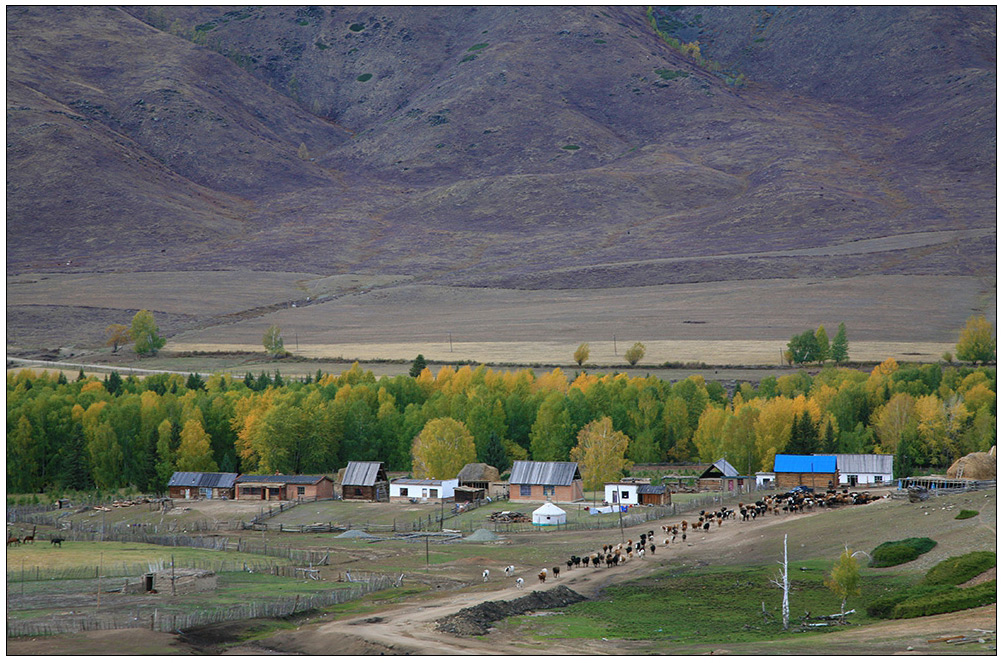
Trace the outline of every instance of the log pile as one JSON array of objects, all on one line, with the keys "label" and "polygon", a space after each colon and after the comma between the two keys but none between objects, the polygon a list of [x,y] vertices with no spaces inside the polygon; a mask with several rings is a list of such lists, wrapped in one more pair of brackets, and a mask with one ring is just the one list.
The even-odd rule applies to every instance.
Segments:
[{"label": "log pile", "polygon": [[488,519],[493,522],[500,523],[528,523],[533,522],[529,515],[519,512],[507,511],[501,511],[497,512],[493,512]]}]

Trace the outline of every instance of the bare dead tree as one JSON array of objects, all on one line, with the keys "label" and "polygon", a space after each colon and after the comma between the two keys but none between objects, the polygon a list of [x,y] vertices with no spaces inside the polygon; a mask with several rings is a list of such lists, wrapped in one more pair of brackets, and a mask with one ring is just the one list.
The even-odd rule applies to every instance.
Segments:
[{"label": "bare dead tree", "polygon": [[790,586],[788,570],[787,537],[785,533],[784,540],[784,557],[782,562],[778,562],[782,565],[781,569],[776,572],[774,576],[770,578],[770,582],[782,590],[782,623],[784,630],[788,630],[789,626],[789,592]]}]

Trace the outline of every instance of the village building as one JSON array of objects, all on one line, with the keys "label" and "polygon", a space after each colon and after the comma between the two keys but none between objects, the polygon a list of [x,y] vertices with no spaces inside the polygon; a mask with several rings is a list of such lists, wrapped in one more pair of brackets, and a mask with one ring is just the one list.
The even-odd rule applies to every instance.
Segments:
[{"label": "village building", "polygon": [[340,473],[341,494],[343,500],[355,500],[379,502],[389,501],[390,493],[388,476],[381,461],[351,461]]},{"label": "village building", "polygon": [[532,524],[541,526],[552,525],[566,524],[567,515],[565,511],[550,502],[546,502],[545,504],[533,511],[531,516]]},{"label": "village building", "polygon": [[570,502],[580,501],[584,499],[582,480],[577,463],[556,461],[548,462],[516,460],[510,474],[509,500],[514,501],[541,501]]},{"label": "village building", "polygon": [[700,491],[748,492],[752,487],[752,477],[742,476],[724,457],[704,469],[698,478],[698,487]]},{"label": "village building", "polygon": [[[884,484],[893,482],[893,456],[886,454],[825,454],[836,457],[840,485],[854,486],[868,484]],[[823,456],[824,454],[813,454],[817,456]]]},{"label": "village building", "polygon": [[837,458],[833,455],[789,455],[779,454],[775,456],[774,467],[777,488],[781,490],[788,490],[801,486],[806,486],[814,491],[818,491],[836,488],[839,484],[839,475],[837,469]]},{"label": "village building", "polygon": [[173,499],[235,499],[235,484],[238,474],[232,473],[197,472],[174,472],[168,483],[168,496]]},{"label": "village building", "polygon": [[329,499],[333,497],[333,482],[329,477],[322,475],[239,475],[236,480],[236,499],[241,500],[254,500],[277,501],[302,500]]},{"label": "village building", "polygon": [[768,488],[773,486],[776,480],[776,475],[772,472],[755,472],[755,484],[757,488]]},{"label": "village building", "polygon": [[401,478],[390,481],[390,502],[426,501],[442,501],[453,500],[458,483],[458,479],[427,479]]},{"label": "village building", "polygon": [[660,485],[643,484],[639,486],[638,491],[639,499],[641,505],[645,505],[662,506],[671,504],[671,491],[668,486]]},{"label": "village building", "polygon": [[641,504],[640,490],[643,486],[650,485],[652,479],[639,477],[633,478],[627,477],[615,482],[608,482],[604,484],[604,501],[609,504],[636,505]]}]

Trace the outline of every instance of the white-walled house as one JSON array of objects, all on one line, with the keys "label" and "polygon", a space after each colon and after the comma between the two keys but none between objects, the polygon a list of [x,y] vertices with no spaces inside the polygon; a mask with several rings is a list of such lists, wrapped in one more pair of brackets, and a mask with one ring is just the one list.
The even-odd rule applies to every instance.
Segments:
[{"label": "white-walled house", "polygon": [[637,505],[641,503],[639,492],[639,487],[650,485],[650,480],[643,479],[637,480],[614,482],[609,482],[604,484],[604,499],[607,504],[616,504]]},{"label": "white-walled house", "polygon": [[776,479],[776,475],[772,472],[755,472],[755,478],[756,486],[760,488],[773,485]]},{"label": "white-walled house", "polygon": [[450,500],[454,498],[454,492],[459,484],[459,480],[455,478],[442,480],[438,479],[419,479],[407,478],[405,479],[396,479],[390,482],[390,501],[395,502],[415,500],[423,501],[434,500]]},{"label": "white-walled house", "polygon": [[836,457],[840,484],[850,486],[891,483],[894,479],[893,472],[893,456],[886,454],[828,454]]}]

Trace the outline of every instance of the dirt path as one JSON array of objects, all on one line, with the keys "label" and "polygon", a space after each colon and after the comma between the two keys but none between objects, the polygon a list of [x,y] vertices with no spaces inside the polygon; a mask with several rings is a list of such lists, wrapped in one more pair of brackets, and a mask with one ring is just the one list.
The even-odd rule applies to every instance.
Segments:
[{"label": "dirt path", "polygon": [[[348,619],[304,627],[272,637],[261,643],[269,649],[310,654],[324,654],[342,650],[349,641],[355,653],[407,653],[415,655],[523,655],[530,653],[527,646],[519,643],[487,642],[480,639],[455,636],[435,630],[437,620],[486,601],[511,600],[537,589],[548,589],[560,584],[593,599],[604,587],[652,574],[667,563],[684,559],[700,563],[712,561],[727,550],[740,547],[749,536],[760,530],[797,519],[817,517],[822,511],[789,516],[760,518],[756,521],[741,523],[734,521],[698,534],[691,532],[687,543],[679,542],[666,546],[660,544],[664,538],[657,536],[657,553],[614,567],[562,569],[557,582],[548,575],[548,581],[541,585],[537,578],[540,568],[518,568],[513,578],[493,579],[497,569],[491,569],[493,577],[481,592],[474,587],[467,591],[424,597],[368,617]],[[567,645],[555,641],[548,644],[548,654],[617,653],[618,643],[573,642]],[[678,516],[672,520],[654,521],[626,530],[626,538],[636,540],[641,533],[653,530],[661,535],[661,525],[680,521]],[[522,589],[515,588],[515,577],[522,577],[526,583]],[[737,526],[742,528],[743,537],[735,536]]]}]

